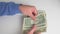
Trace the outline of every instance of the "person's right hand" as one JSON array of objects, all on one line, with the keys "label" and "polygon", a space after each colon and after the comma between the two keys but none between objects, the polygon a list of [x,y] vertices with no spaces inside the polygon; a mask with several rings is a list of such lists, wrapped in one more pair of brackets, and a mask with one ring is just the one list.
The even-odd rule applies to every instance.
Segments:
[{"label": "person's right hand", "polygon": [[[32,29],[28,32],[26,33],[29,34],[34,34],[34,32],[35,32],[37,27],[35,26],[37,25],[33,25]],[[39,32],[37,32],[37,34],[42,34]]]},{"label": "person's right hand", "polygon": [[21,12],[25,15],[30,16],[34,21],[36,19],[37,11],[37,9],[33,6],[25,5],[21,5],[19,8],[20,11],[21,9]]}]

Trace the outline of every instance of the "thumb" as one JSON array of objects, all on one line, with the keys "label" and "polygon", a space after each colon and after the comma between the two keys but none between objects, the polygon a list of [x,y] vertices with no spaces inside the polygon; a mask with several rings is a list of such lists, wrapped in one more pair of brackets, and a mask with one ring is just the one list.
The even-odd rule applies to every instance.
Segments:
[{"label": "thumb", "polygon": [[31,30],[31,32],[35,32],[36,30],[36,25],[34,23],[33,26]]},{"label": "thumb", "polygon": [[28,33],[29,34],[33,34],[36,30],[36,26],[34,24],[32,28]]}]

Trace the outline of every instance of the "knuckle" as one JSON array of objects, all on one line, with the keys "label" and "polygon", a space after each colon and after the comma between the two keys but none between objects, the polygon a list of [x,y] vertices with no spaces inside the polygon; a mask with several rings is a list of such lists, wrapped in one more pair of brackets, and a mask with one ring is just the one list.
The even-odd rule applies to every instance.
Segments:
[{"label": "knuckle", "polygon": [[32,7],[35,8],[35,6]]}]

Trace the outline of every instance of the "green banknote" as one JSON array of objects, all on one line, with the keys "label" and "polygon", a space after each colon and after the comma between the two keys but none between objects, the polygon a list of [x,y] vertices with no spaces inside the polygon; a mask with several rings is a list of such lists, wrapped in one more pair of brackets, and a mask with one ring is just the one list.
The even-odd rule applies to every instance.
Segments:
[{"label": "green banknote", "polygon": [[46,23],[47,25],[46,20],[46,14],[44,10],[38,10],[38,15],[36,17],[36,21],[34,22],[30,17],[26,16],[24,16],[23,29],[23,34],[25,34],[31,29],[33,24],[35,24],[37,27],[37,31],[34,33],[36,34],[36,32],[46,32],[46,27],[47,29]]}]

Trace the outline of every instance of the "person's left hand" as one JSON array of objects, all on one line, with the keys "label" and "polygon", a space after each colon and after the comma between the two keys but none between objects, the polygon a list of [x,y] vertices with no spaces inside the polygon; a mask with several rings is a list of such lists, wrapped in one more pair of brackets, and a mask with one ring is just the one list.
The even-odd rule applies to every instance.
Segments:
[{"label": "person's left hand", "polygon": [[[29,32],[26,33],[29,34],[34,34],[34,32],[35,32],[37,27],[35,26],[37,25],[33,25],[33,26]],[[40,32],[36,32],[38,34],[42,34]]]}]

